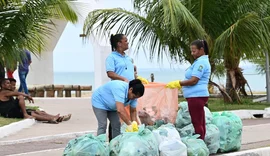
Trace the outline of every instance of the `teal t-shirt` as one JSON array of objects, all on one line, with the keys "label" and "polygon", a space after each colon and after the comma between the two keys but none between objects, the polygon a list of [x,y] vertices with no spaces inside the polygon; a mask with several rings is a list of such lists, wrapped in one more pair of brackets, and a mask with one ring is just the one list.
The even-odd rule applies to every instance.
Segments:
[{"label": "teal t-shirt", "polygon": [[208,84],[211,72],[211,67],[209,61],[208,55],[203,55],[195,60],[193,64],[188,68],[185,74],[185,80],[191,79],[192,75],[200,79],[199,80],[196,85],[190,86],[184,86],[182,87],[183,95],[185,98],[194,97],[209,97]]},{"label": "teal t-shirt", "polygon": [[131,63],[131,58],[129,56],[125,55],[124,56],[119,53],[115,51],[113,51],[106,59],[106,71],[112,71],[121,76],[129,80],[130,81],[134,79],[135,79],[134,74],[134,66],[132,62]]},{"label": "teal t-shirt", "polygon": [[133,100],[128,100],[128,96],[129,84],[126,82],[118,80],[114,80],[114,81],[107,82],[107,83],[98,88],[93,92],[91,100],[92,102],[92,107],[93,105],[96,109],[97,108],[109,111],[115,111],[117,110],[116,106],[116,102],[120,102],[124,104],[124,106],[130,105],[132,108],[136,108],[137,104],[137,99]]}]

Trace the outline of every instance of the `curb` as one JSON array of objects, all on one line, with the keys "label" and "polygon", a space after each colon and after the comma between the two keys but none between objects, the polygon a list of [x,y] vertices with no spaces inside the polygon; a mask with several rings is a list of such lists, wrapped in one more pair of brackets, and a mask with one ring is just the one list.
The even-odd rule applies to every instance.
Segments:
[{"label": "curb", "polygon": [[2,127],[0,127],[0,138],[2,138],[8,136],[17,132],[25,128],[31,127],[32,125],[36,123],[34,119],[26,119],[16,122],[10,124]]},{"label": "curb", "polygon": [[[263,116],[263,118],[268,118],[270,117],[270,114],[269,117],[267,115],[270,113],[266,110],[248,110],[243,109],[239,110],[234,110],[228,111],[233,113],[240,117],[240,119],[255,119],[257,118],[253,116],[256,114],[262,114]],[[223,111],[221,112],[216,112],[218,113],[222,113]]]},{"label": "curb", "polygon": [[260,148],[249,150],[238,152],[231,153],[225,154],[220,155],[222,156],[270,156],[270,147],[263,147],[265,148]]},{"label": "curb", "polygon": [[81,132],[65,133],[63,134],[51,135],[36,137],[23,139],[7,141],[0,141],[0,146],[5,145],[11,145],[15,144],[26,143],[38,141],[53,140],[61,138],[77,137],[90,133],[96,133],[96,131],[85,131]]}]

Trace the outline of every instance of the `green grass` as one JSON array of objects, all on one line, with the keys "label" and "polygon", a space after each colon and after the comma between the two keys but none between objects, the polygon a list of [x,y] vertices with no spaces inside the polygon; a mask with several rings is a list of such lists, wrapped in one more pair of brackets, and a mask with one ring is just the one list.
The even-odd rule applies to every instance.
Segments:
[{"label": "green grass", "polygon": [[30,109],[35,110],[39,109],[39,106],[26,106],[26,109]]},{"label": "green grass", "polygon": [[14,122],[18,122],[19,121],[23,119],[12,118],[8,118],[0,117],[0,127],[10,124]]},{"label": "green grass", "polygon": [[[0,117],[0,127],[10,124],[14,122],[17,122],[23,120],[23,119],[12,118],[8,118]],[[40,107],[38,106],[26,106],[26,109],[31,109],[36,110]]]},{"label": "green grass", "polygon": [[[210,111],[214,112],[219,111],[233,110],[244,109],[264,110],[265,108],[270,107],[270,104],[268,103],[254,103],[253,104],[252,99],[242,99],[242,104],[234,103],[229,104],[225,103],[224,103],[223,99],[217,98],[209,98],[208,102],[208,106],[210,110]],[[187,101],[183,98],[179,98],[179,101]]]}]

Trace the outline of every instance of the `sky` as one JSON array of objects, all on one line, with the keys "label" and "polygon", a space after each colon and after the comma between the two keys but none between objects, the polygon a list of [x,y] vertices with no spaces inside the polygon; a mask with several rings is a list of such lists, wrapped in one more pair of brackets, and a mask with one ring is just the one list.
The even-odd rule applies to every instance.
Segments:
[{"label": "sky", "polygon": [[[83,21],[81,21],[77,24],[73,25],[75,24],[68,23],[57,44],[54,50],[54,72],[90,72],[94,71],[94,50],[93,46],[91,42],[83,43],[82,38],[79,37],[79,34],[81,34],[83,29]],[[182,68],[186,69],[190,64],[176,64],[175,62],[171,62],[166,58],[163,59],[162,63],[158,63],[155,57],[153,62],[150,62],[147,56],[142,52],[138,53],[138,55],[135,55],[131,46],[127,53],[133,58],[138,69],[153,68],[161,69],[172,68]],[[132,5],[131,0],[79,0],[90,4],[92,8],[118,8],[120,7],[132,11]],[[241,62],[241,66],[251,67],[251,64],[247,62]]]}]

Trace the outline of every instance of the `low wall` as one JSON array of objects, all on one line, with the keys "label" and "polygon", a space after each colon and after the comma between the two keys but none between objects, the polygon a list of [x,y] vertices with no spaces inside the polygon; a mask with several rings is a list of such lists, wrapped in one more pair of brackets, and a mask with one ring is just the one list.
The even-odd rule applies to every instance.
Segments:
[{"label": "low wall", "polygon": [[82,92],[87,91],[92,91],[92,87],[90,84],[89,86],[83,85],[56,85],[50,84],[52,85],[47,85],[29,86],[28,88],[29,92],[32,97],[72,97],[72,92],[75,92],[75,97],[82,97]]}]

